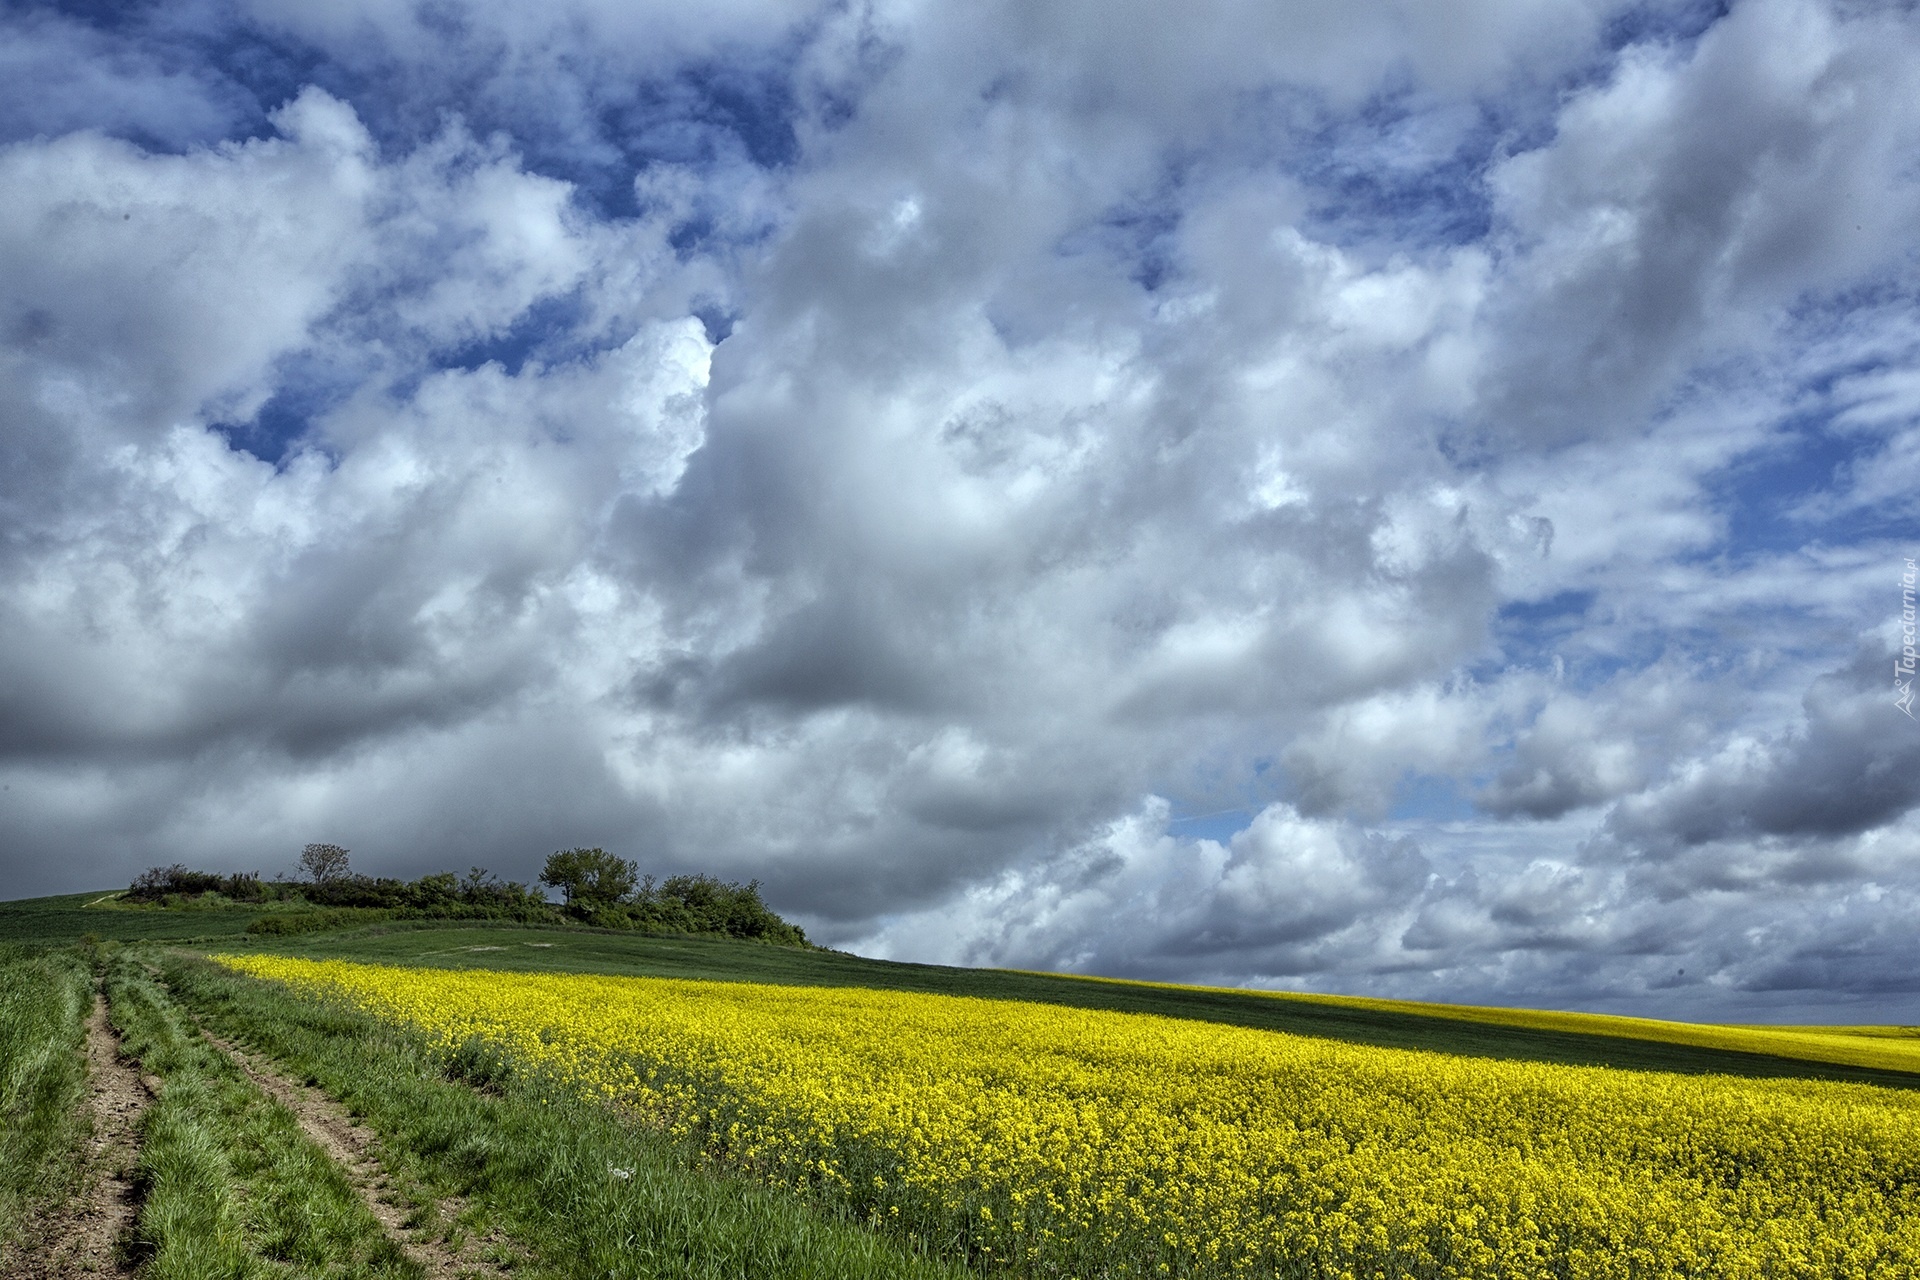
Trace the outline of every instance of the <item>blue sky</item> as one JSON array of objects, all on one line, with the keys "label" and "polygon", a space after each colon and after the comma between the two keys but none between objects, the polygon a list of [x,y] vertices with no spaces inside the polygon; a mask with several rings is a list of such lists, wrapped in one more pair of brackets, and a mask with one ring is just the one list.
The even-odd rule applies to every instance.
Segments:
[{"label": "blue sky", "polygon": [[111,886],[158,862],[282,871],[310,839],[348,844],[362,870],[403,875],[478,862],[524,880],[553,848],[602,844],[647,867],[760,878],[773,902],[832,945],[900,958],[1747,1020],[1920,1019],[1920,728],[1893,705],[1902,565],[1918,548],[1920,26],[1903,6],[1779,0],[1717,5],[1560,0],[1262,5],[863,3],[188,3],[7,6],[0,25],[0,871],[14,895]]}]

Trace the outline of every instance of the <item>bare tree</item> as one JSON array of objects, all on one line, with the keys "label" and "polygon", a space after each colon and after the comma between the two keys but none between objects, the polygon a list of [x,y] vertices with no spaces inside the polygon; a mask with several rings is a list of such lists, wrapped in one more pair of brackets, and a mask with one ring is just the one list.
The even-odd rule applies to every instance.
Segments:
[{"label": "bare tree", "polygon": [[315,885],[322,885],[346,877],[349,872],[349,850],[339,845],[320,843],[311,843],[306,845],[299,859],[299,865]]}]

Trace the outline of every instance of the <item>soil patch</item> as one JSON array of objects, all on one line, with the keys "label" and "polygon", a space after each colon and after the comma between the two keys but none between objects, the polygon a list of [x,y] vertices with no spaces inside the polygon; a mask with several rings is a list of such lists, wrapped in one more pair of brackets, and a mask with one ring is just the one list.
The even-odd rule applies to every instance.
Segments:
[{"label": "soil patch", "polygon": [[108,1024],[105,998],[97,994],[87,1033],[88,1103],[92,1130],[79,1194],[52,1209],[42,1221],[28,1228],[24,1255],[8,1261],[8,1275],[19,1280],[59,1280],[136,1275],[140,1260],[130,1252],[131,1233],[140,1212],[140,1195],[133,1176],[139,1149],[139,1121],[158,1083],[143,1077],[136,1063],[122,1057],[118,1037]]}]

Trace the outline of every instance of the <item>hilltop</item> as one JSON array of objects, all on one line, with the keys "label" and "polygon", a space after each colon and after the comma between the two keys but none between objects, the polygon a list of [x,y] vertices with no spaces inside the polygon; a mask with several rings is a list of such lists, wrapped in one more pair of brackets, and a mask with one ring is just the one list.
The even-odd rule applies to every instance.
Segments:
[{"label": "hilltop", "polygon": [[728,882],[708,874],[680,874],[658,882],[631,863],[596,848],[559,851],[549,858],[540,882],[561,890],[565,901],[555,905],[538,889],[502,879],[476,866],[464,878],[447,871],[409,881],[351,873],[345,848],[309,844],[302,858],[316,872],[309,881],[267,880],[256,874],[214,874],[176,865],[148,869],[126,889],[31,900],[0,911],[0,942],[94,938],[206,941],[241,934],[266,937],[315,933],[394,920],[479,921],[722,937],[801,948],[810,947],[803,930],[778,915],[762,900],[758,882]]}]

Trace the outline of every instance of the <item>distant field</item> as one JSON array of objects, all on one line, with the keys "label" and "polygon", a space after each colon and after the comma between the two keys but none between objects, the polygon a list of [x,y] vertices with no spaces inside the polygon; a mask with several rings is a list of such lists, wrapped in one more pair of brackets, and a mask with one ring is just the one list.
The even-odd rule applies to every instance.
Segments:
[{"label": "distant field", "polygon": [[[1920,1074],[1920,1028],[1899,1026],[1844,1027],[1698,1024],[1588,1013],[1429,1003],[1352,996],[1285,993],[1272,998],[1348,1009],[1451,1019],[1486,1027],[1510,1027],[1550,1033],[1569,1033],[1729,1051]],[[1186,992],[1198,989],[1167,984],[1163,989]],[[1111,983],[1113,979],[1091,978],[1085,981]]]},{"label": "distant field", "polygon": [[244,936],[246,926],[265,912],[253,906],[187,911],[110,909],[103,904],[89,909],[87,905],[110,897],[119,890],[105,889],[85,893],[0,902],[0,942],[70,944],[90,933],[98,938],[125,941],[224,941]]},{"label": "distant field", "polygon": [[0,941],[69,943],[90,932],[102,938],[246,949],[279,954],[441,967],[668,977],[826,987],[848,987],[1032,1001],[1076,1008],[1145,1013],[1342,1040],[1376,1047],[1421,1049],[1499,1059],[1767,1078],[1794,1077],[1920,1088],[1920,1030],[1900,1027],[1758,1027],[1676,1023],[1588,1014],[1190,987],[1051,974],[920,965],[710,938],[659,936],[568,927],[403,922],[275,940],[245,936],[246,925],[266,913],[257,907],[178,911],[87,908],[111,890],[0,903]]},{"label": "distant field", "polygon": [[1766,1078],[1797,1077],[1920,1089],[1920,1041],[1779,1029],[1729,1028],[1538,1011],[1523,1011],[1176,986],[1015,971],[970,969],[880,961],[833,952],[796,950],[708,939],[490,926],[416,927],[397,925],[290,939],[276,946],[248,947],[277,954],[439,967],[666,977],[821,987],[850,987],[1028,1001],[1086,1009],[1144,1013],[1336,1039],[1375,1047],[1420,1049],[1498,1059]]}]

